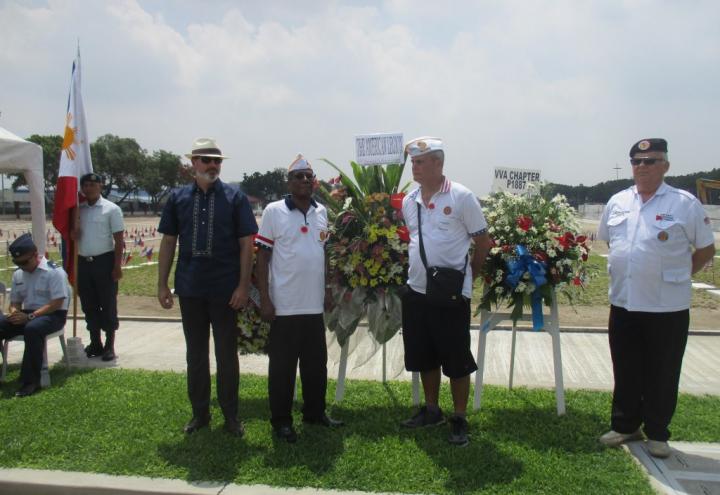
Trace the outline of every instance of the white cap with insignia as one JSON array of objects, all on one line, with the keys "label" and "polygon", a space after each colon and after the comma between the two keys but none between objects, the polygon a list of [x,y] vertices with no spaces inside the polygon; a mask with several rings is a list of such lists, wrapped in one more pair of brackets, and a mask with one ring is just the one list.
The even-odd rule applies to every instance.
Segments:
[{"label": "white cap with insignia", "polygon": [[405,150],[408,155],[412,157],[419,156],[435,151],[443,151],[443,143],[441,139],[436,137],[428,137],[426,136],[413,139],[406,144]]}]

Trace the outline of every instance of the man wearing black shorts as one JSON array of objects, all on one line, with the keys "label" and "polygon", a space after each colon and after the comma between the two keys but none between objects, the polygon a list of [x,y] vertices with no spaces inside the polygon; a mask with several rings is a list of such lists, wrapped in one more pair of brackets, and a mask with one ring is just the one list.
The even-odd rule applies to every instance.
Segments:
[{"label": "man wearing black shorts", "polygon": [[[449,443],[463,447],[469,443],[466,415],[471,373],[478,369],[470,350],[470,301],[473,280],[479,273],[490,247],[487,225],[478,200],[472,192],[463,186],[447,179],[443,174],[444,154],[442,141],[437,138],[423,137],[407,143],[406,152],[411,157],[413,178],[420,186],[403,199],[403,214],[410,232],[408,293],[403,297],[403,336],[405,351],[405,366],[408,371],[420,372],[426,404],[411,418],[402,423],[404,427],[413,428],[443,424],[445,419],[438,402],[442,371],[449,378],[455,413],[448,418],[450,427]],[[426,297],[426,269],[420,254],[419,226],[421,222],[423,245],[428,265],[451,268],[465,272],[462,300],[454,307],[448,308],[430,305]],[[476,244],[472,259],[468,257],[471,241]]]}]

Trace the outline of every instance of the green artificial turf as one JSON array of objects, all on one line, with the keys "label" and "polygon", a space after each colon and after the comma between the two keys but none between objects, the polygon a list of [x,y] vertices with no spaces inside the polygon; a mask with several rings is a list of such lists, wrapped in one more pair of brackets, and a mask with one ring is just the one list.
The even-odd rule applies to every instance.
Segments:
[{"label": "green artificial turf", "polygon": [[[53,387],[26,399],[12,399],[15,384],[4,384],[0,390],[0,466],[92,472],[297,487],[416,493],[566,493],[571,494],[654,493],[642,471],[625,451],[600,447],[596,438],[607,429],[610,400],[608,392],[567,391],[567,415],[557,418],[552,390],[485,388],[481,412],[469,414],[472,442],[465,448],[452,447],[446,442],[447,426],[411,431],[400,429],[398,422],[412,414],[410,383],[348,381],[345,401],[330,408],[331,414],[348,424],[334,432],[318,426],[302,426],[298,409],[294,416],[300,437],[296,445],[275,441],[269,422],[266,377],[241,376],[240,409],[247,431],[243,439],[232,438],[221,430],[222,414],[213,400],[213,427],[186,437],[180,430],[189,417],[184,374],[106,369],[69,372],[59,366],[52,371]],[[675,440],[720,441],[720,423],[716,419],[720,398],[682,396],[672,428]],[[449,393],[444,384],[440,404],[447,411],[451,409]],[[335,383],[331,381],[327,397],[332,397]],[[18,377],[15,365],[8,378]]]}]

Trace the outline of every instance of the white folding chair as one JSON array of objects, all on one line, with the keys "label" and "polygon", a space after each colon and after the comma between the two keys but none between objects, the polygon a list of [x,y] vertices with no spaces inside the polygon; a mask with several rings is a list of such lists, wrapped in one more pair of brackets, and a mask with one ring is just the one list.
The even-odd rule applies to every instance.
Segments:
[{"label": "white folding chair", "polygon": [[[47,340],[53,338],[59,338],[63,354],[63,358],[65,362],[66,366],[70,366],[67,354],[64,332],[64,326],[63,328],[46,336],[45,339],[43,351],[43,360],[41,372],[41,387],[46,388],[50,386],[51,382],[49,372],[47,353]],[[18,335],[9,339],[5,339],[2,348],[2,355],[3,361],[0,373],[0,382],[4,382],[6,378],[8,359],[9,342],[14,341],[24,341],[23,335]]]}]

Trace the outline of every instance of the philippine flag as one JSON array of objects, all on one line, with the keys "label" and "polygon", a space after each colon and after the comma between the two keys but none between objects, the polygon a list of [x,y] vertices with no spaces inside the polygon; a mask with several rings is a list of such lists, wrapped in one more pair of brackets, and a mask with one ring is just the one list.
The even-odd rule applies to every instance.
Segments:
[{"label": "philippine flag", "polygon": [[77,56],[73,64],[70,88],[65,121],[64,137],[62,145],[58,178],[55,194],[55,198],[53,214],[53,225],[62,237],[62,244],[63,266],[73,284],[74,276],[73,242],[70,238],[72,219],[78,204],[79,178],[93,171],[84,108],[81,93],[81,77],[80,52],[78,47]]}]

